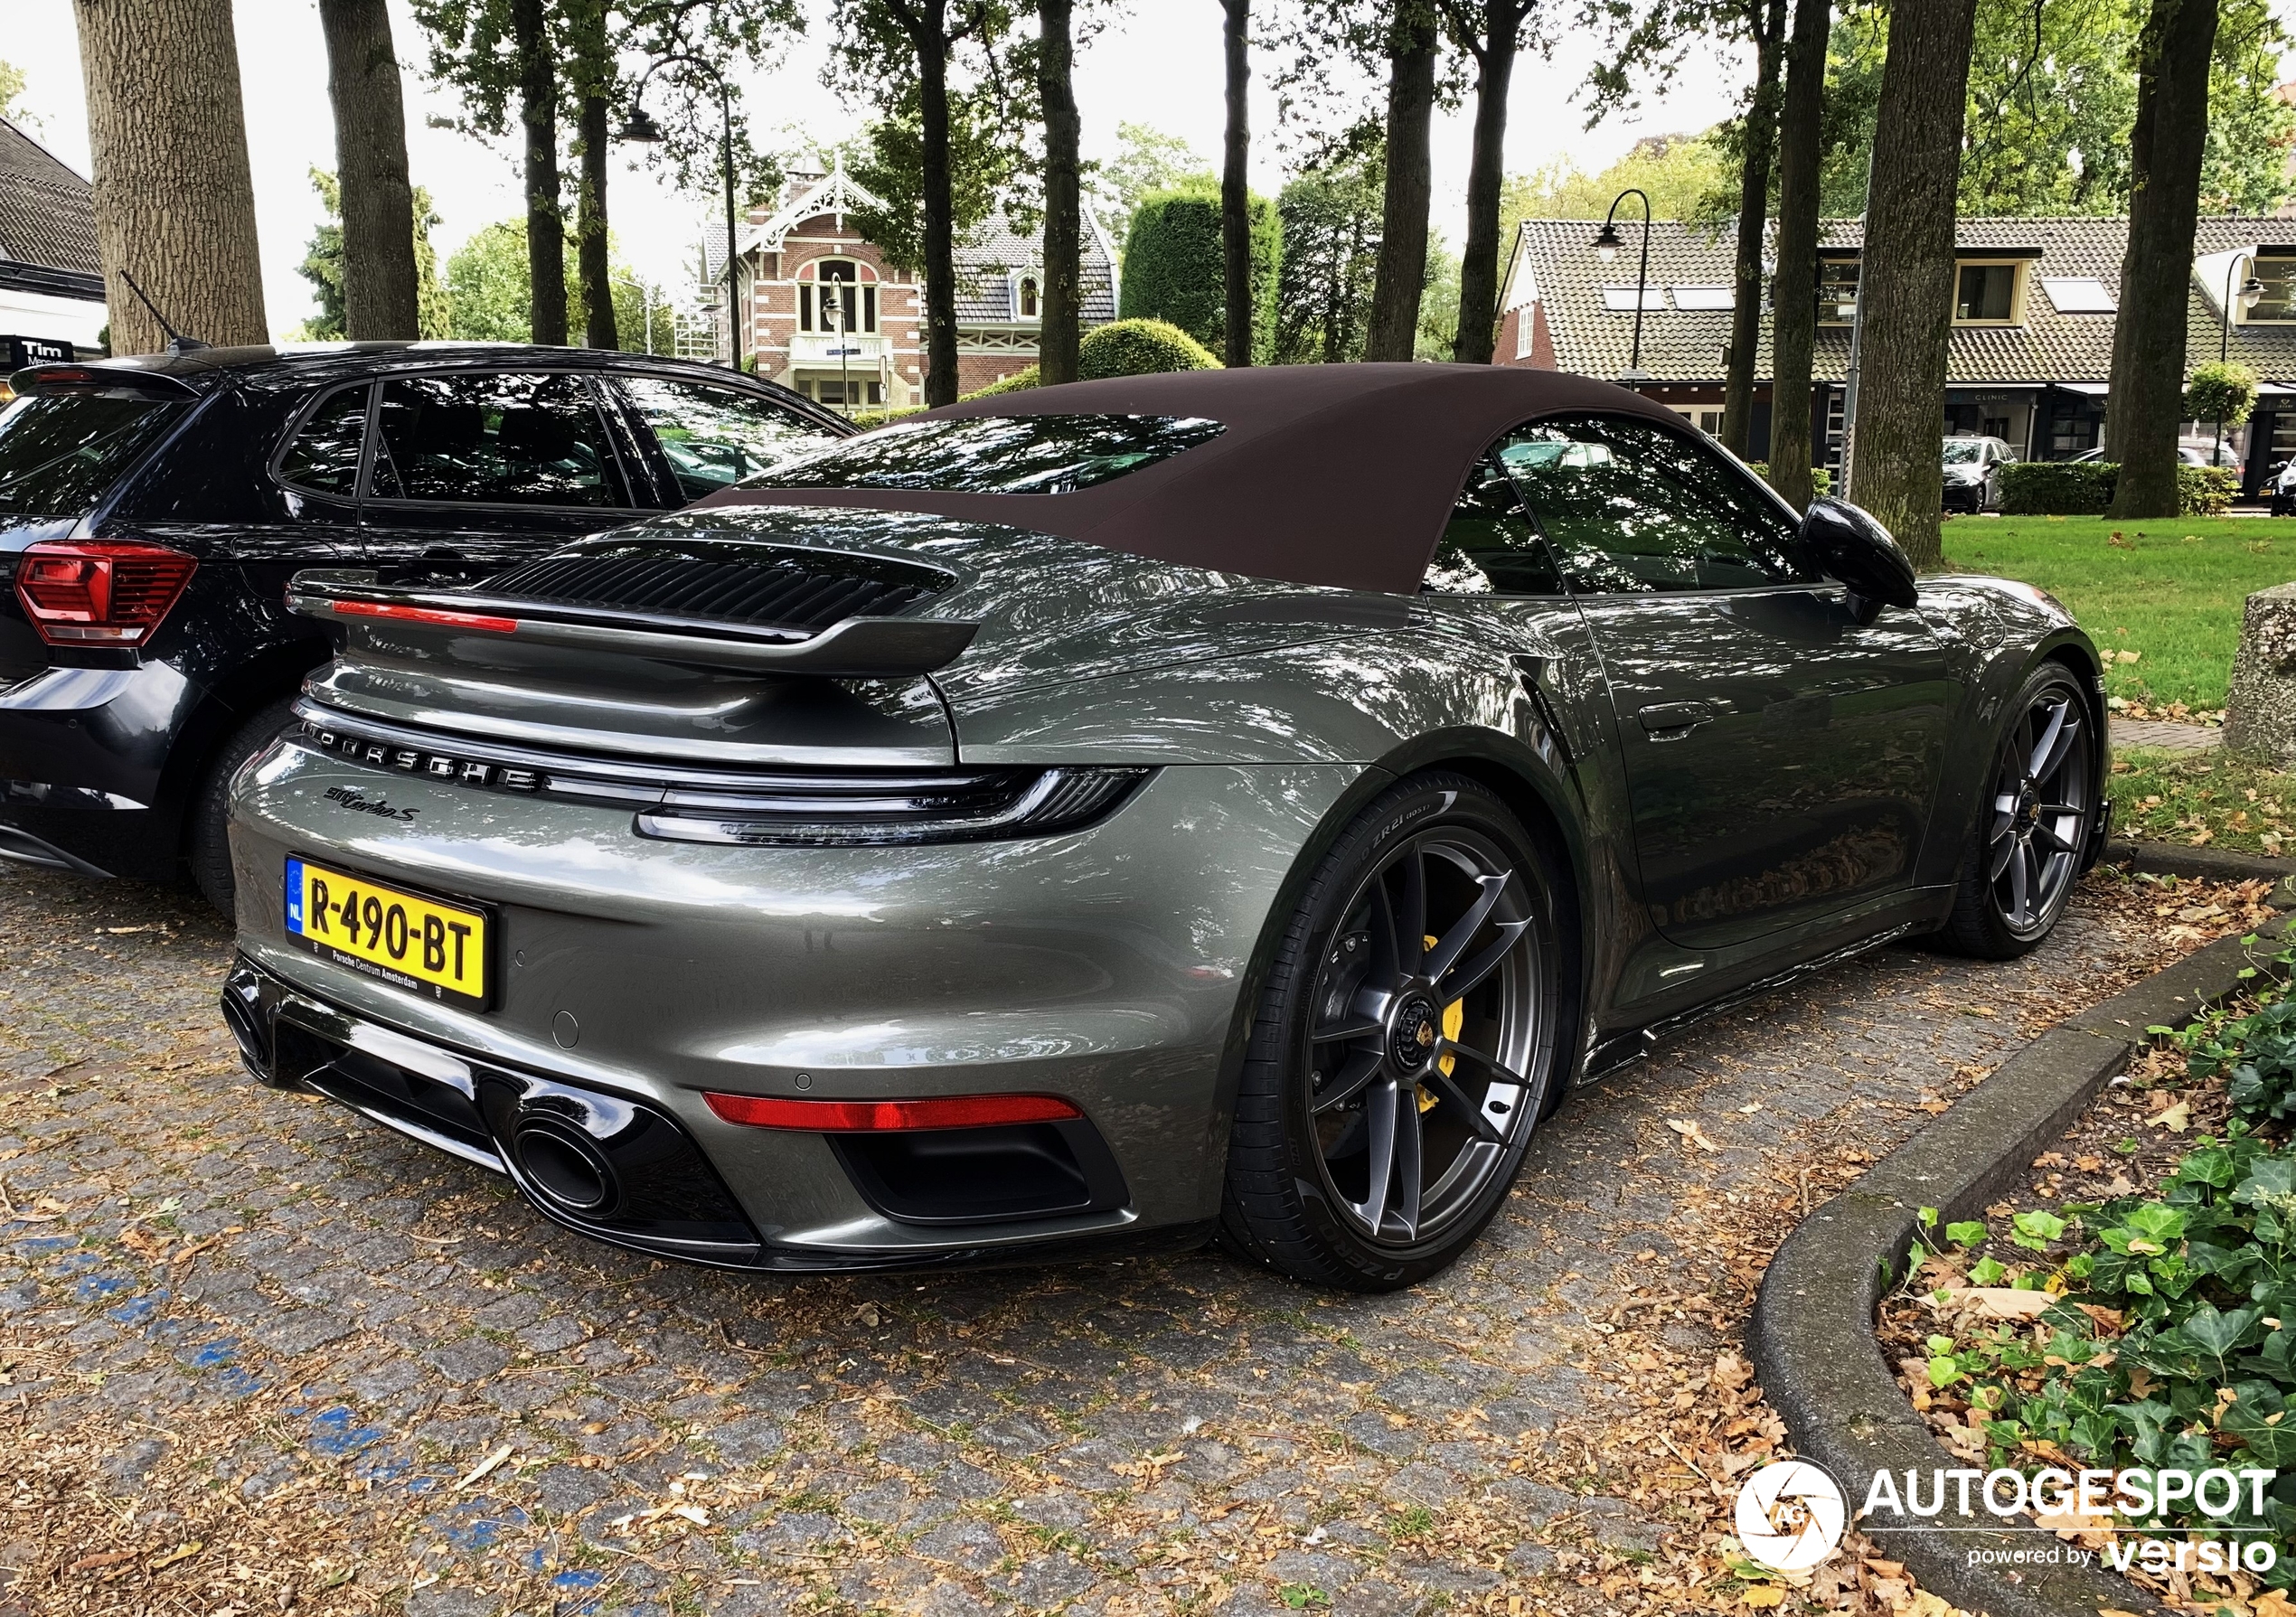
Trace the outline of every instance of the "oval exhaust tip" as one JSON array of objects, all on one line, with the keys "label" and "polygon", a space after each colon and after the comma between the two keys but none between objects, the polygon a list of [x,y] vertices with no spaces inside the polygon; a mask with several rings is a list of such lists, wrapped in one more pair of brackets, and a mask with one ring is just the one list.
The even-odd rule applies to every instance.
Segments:
[{"label": "oval exhaust tip", "polygon": [[614,1174],[605,1159],[587,1139],[577,1139],[569,1132],[550,1124],[524,1122],[513,1133],[512,1151],[526,1181],[541,1198],[569,1214],[595,1219],[609,1212],[618,1198]]}]

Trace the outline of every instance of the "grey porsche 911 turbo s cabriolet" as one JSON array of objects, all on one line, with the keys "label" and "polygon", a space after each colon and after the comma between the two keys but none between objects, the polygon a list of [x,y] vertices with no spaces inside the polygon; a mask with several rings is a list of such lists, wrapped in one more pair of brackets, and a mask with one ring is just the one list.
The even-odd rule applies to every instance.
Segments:
[{"label": "grey porsche 911 turbo s cabriolet", "polygon": [[1545,371],[1468,366],[1361,365],[1199,371],[1058,386],[946,408],[808,455],[690,510],[584,540],[477,585],[429,588],[351,570],[299,574],[289,604],[336,630],[340,654],[308,680],[293,729],[239,775],[232,823],[240,953],[223,1001],[250,1067],[507,1176],[550,1218],[626,1247],[729,1267],[793,1271],[1038,1259],[1209,1237],[1306,1282],[1369,1291],[1410,1284],[1454,1260],[1501,1206],[1533,1131],[1567,1094],[1698,1017],[1847,952],[1914,934],[1997,959],[2039,943],[2104,838],[2103,700],[2093,644],[2047,596],[1995,578],[1921,579],[1871,517],[1828,501],[1801,517],[1673,412],[1613,386]]}]

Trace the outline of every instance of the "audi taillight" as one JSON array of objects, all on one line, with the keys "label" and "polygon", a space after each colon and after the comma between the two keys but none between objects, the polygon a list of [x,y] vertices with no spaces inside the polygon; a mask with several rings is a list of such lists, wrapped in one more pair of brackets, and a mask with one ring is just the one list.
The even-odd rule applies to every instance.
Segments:
[{"label": "audi taillight", "polygon": [[15,591],[25,615],[48,644],[135,648],[146,644],[178,599],[199,564],[194,557],[163,547],[134,541],[42,541],[28,548],[18,559],[14,577]]}]

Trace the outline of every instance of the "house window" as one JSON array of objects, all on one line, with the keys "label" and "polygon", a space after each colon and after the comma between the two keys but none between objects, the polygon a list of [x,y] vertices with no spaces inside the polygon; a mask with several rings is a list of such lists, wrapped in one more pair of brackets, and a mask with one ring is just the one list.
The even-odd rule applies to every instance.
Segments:
[{"label": "house window", "polygon": [[1858,287],[1859,259],[1847,258],[1821,259],[1818,277],[1818,318],[1820,324],[1846,325],[1854,321]]},{"label": "house window", "polygon": [[878,328],[878,287],[872,282],[861,282],[857,265],[849,260],[827,259],[808,267],[814,277],[813,282],[801,281],[799,287],[799,329],[805,333],[875,332]]},{"label": "house window", "polygon": [[1040,317],[1039,285],[1034,277],[1023,277],[1018,282],[1016,302],[1018,319],[1033,320]]},{"label": "house window", "polygon": [[2000,263],[1962,263],[1958,267],[1954,319],[1957,324],[2015,324],[2018,319],[2018,264],[2013,262]]},{"label": "house window", "polygon": [[2259,252],[2254,261],[2254,275],[2263,287],[2263,294],[2254,306],[2240,318],[2242,324],[2296,322],[2296,253]]}]

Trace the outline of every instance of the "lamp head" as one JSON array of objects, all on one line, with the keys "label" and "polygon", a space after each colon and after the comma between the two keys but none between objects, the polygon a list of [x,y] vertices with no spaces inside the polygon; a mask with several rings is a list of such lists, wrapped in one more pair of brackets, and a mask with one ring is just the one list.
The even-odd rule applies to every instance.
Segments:
[{"label": "lamp head", "polygon": [[1594,243],[1598,259],[1605,264],[1614,261],[1623,244],[1613,222],[1605,221]]},{"label": "lamp head", "polygon": [[2236,295],[2239,306],[2244,314],[2253,310],[2263,297],[2266,289],[2261,280],[2253,276],[2241,285]]},{"label": "lamp head", "polygon": [[616,137],[624,142],[642,144],[659,144],[666,139],[665,134],[642,105],[634,108],[626,123]]}]

